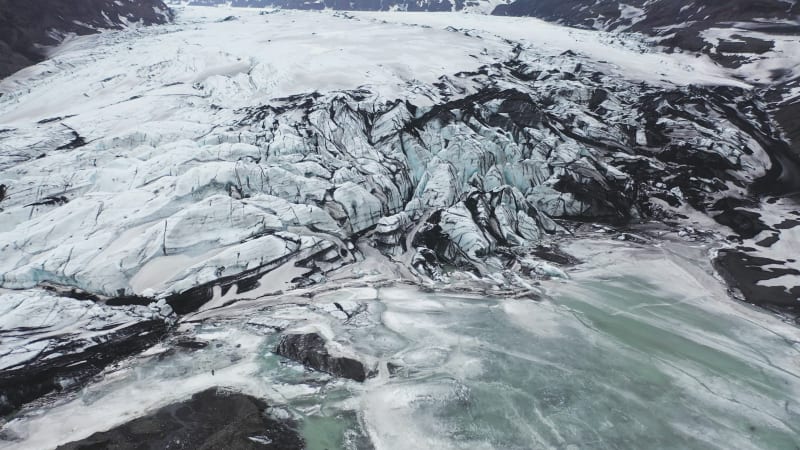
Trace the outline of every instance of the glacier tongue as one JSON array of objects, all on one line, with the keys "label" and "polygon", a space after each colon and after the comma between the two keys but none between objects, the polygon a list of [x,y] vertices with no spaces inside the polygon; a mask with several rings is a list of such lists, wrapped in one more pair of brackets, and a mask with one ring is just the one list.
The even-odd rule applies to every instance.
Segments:
[{"label": "glacier tongue", "polygon": [[[1,170],[7,192],[3,200],[0,269],[2,287],[20,289],[51,281],[108,296],[144,293],[154,298],[178,295],[225,279],[224,287],[254,278],[320,246],[331,249],[338,265],[354,261],[347,240],[365,235],[394,256],[423,247],[435,252],[437,264],[454,264],[487,272],[503,266],[496,259],[497,249],[528,248],[560,229],[553,218],[619,222],[671,216],[670,209],[686,203],[702,211],[721,197],[746,197],[748,184],[764,176],[777,160],[767,150],[777,142],[776,133],[760,120],[760,101],[740,86],[654,86],[604,70],[607,66],[570,51],[555,56],[528,43],[487,35],[362,19],[338,14],[283,12],[262,16],[244,10],[234,25],[216,20],[218,11],[186,8],[176,24],[157,29],[116,32],[76,40],[26,78],[13,77],[2,84],[0,149],[11,162]],[[403,67],[374,52],[403,51],[393,42],[401,36],[420,46],[414,54],[403,54]],[[300,18],[324,25],[325,32],[298,35]],[[238,43],[230,52],[205,41],[212,35]],[[329,74],[354,72],[358,75],[329,85]],[[133,66],[133,70],[106,78],[108,67]],[[373,41],[362,60],[355,42]],[[430,222],[418,237],[411,222]],[[211,296],[195,292],[195,304]],[[345,71],[341,61],[346,56],[353,68]],[[458,52],[437,53],[442,44]],[[302,74],[313,63],[323,68]],[[517,258],[504,250],[502,260]],[[283,65],[273,58],[287,56]]]}]

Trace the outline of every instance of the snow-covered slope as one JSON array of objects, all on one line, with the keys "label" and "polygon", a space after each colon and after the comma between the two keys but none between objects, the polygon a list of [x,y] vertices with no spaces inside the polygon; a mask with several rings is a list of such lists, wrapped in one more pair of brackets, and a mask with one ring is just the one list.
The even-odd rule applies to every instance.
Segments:
[{"label": "snow-covered slope", "polygon": [[171,19],[171,13],[161,0],[73,0],[66,2],[55,0],[0,0],[0,79],[24,67],[44,59],[47,55],[47,48],[57,44],[70,35],[82,35],[94,33],[101,29],[118,29],[129,24],[140,23],[145,25],[165,23]]},{"label": "snow-covered slope", "polygon": [[[797,118],[800,107],[800,93],[796,88],[800,82],[800,3],[794,0],[740,0],[724,2],[705,0],[688,2],[673,0],[585,0],[564,2],[560,0],[498,0],[448,1],[362,0],[350,1],[324,0],[192,0],[191,4],[212,6],[227,5],[246,7],[278,7],[296,9],[313,9],[376,11],[458,11],[505,16],[533,17],[578,28],[611,31],[618,33],[639,33],[671,52],[708,56],[718,63],[733,70],[737,78],[744,79],[764,90],[763,97],[769,101],[769,113],[777,119],[784,134],[791,142],[795,153],[800,154],[800,122]],[[480,19],[488,24],[494,23],[486,19]]]},{"label": "snow-covered slope", "polygon": [[566,2],[558,0],[434,0],[346,0],[176,0],[172,3],[212,6],[221,5],[247,7],[280,7],[292,9],[370,11],[464,11],[498,15],[534,17],[571,26],[598,30],[636,32],[656,37],[661,44],[671,49],[711,54],[718,61],[730,66],[736,66],[757,60],[766,53],[774,50],[780,54],[784,42],[792,42],[800,33],[800,4],[794,0],[737,0],[725,2],[702,0],[688,2],[676,0],[583,0]]},{"label": "snow-covered slope", "polygon": [[[174,25],[127,29],[71,39],[53,52],[52,58],[0,82],[0,287],[36,296],[42,283],[78,289],[81,297],[110,305],[152,303],[160,315],[168,303],[179,315],[324,281],[333,270],[366,259],[395,261],[404,276],[423,283],[528,288],[539,278],[564,275],[552,262],[569,260],[548,246],[551,237],[568,234],[579,220],[620,226],[658,219],[688,239],[721,239],[725,234],[753,238],[743,206],[761,209],[760,196],[798,189],[798,164],[769,117],[759,91],[707,58],[661,52],[634,36],[571,29],[533,19],[456,14],[311,12],[189,7],[181,10]],[[621,232],[620,239],[640,239]]]}]

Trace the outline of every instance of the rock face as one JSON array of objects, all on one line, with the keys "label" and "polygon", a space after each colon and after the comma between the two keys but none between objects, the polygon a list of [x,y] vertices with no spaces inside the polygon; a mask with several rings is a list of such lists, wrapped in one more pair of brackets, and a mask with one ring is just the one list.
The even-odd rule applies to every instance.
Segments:
[{"label": "rock face", "polygon": [[[0,415],[10,414],[24,404],[49,393],[78,388],[111,363],[142,351],[162,338],[169,327],[166,316],[154,305],[153,309],[143,306],[114,307],[99,304],[91,300],[78,300],[33,290],[16,293],[0,293]],[[164,313],[172,313],[164,304]]]},{"label": "rock face", "polygon": [[42,46],[54,46],[70,34],[84,35],[94,33],[101,29],[117,29],[129,23],[139,22],[146,25],[164,23],[171,20],[171,13],[161,0],[79,0],[67,2],[56,0],[39,0],[32,2],[25,0],[0,0],[0,79],[9,75],[24,67],[40,61],[45,57]]},{"label": "rock face", "polygon": [[317,333],[307,334],[288,334],[283,336],[275,349],[275,353],[298,362],[311,369],[326,372],[332,375],[350,379],[361,382],[365,381],[371,374],[365,365],[360,361],[348,357],[331,355],[326,345],[325,339]]},{"label": "rock face", "polygon": [[267,405],[259,399],[239,393],[212,388],[194,395],[189,400],[167,406],[149,415],[135,419],[125,424],[104,432],[96,433],[85,439],[60,446],[58,450],[119,449],[202,449],[206,450],[227,448],[246,449],[270,449],[291,450],[304,448],[304,442],[295,429],[295,424],[287,420],[275,420],[266,414]]},{"label": "rock face", "polygon": [[779,313],[784,313],[800,323],[800,266],[797,258],[800,239],[800,198],[796,193],[781,198],[772,197],[767,200],[768,208],[757,204],[740,204],[730,210],[730,219],[737,228],[737,244],[718,251],[713,262],[718,272],[726,281],[734,294],[742,300]]}]

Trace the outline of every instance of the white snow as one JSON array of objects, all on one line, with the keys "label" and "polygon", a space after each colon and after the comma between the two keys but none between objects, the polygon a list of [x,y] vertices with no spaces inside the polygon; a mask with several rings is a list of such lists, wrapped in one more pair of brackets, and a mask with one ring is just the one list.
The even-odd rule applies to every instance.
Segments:
[{"label": "white snow", "polygon": [[679,53],[667,54],[645,45],[645,38],[632,34],[622,34],[570,28],[528,17],[485,16],[453,13],[432,14],[409,12],[354,12],[354,16],[373,20],[433,27],[433,29],[444,29],[448,26],[482,36],[489,42],[510,39],[520,42],[543,56],[557,56],[569,49],[593,62],[606,62],[605,66],[630,79],[636,79],[656,84],[717,84],[748,87],[745,83],[732,79],[724,70],[708,58]]},{"label": "white snow", "polygon": [[[774,81],[773,78],[777,72],[780,79],[790,79],[800,75],[800,41],[797,36],[768,33],[747,29],[747,24],[734,24],[726,28],[711,28],[702,32],[701,36],[705,40],[712,43],[716,48],[721,40],[732,41],[741,41],[741,37],[757,39],[773,43],[773,48],[762,54],[732,54],[741,57],[745,60],[741,66],[735,69],[731,69],[731,73],[736,75],[752,83],[770,84]],[[799,94],[795,93],[795,97]]]}]

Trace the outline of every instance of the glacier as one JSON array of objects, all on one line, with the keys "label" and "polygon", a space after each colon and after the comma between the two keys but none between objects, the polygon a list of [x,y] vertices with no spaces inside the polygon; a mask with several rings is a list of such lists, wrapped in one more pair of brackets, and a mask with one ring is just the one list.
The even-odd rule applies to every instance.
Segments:
[{"label": "glacier", "polygon": [[[600,383],[625,399],[615,374],[633,367],[631,353],[653,351],[650,333],[678,341],[676,353],[663,355],[653,373],[635,370],[636,405],[647,398],[647,384],[666,377],[679,395],[702,396],[721,416],[696,423],[684,421],[679,412],[700,413],[682,398],[662,433],[684,436],[687,448],[733,440],[742,448],[791,443],[797,406],[790,395],[799,386],[789,367],[799,341],[792,325],[800,266],[792,257],[797,223],[783,220],[797,208],[787,193],[796,189],[799,164],[754,80],[705,56],[664,51],[640,35],[572,29],[533,19],[447,13],[302,11],[182,7],[171,25],[129,28],[67,39],[43,61],[0,82],[0,306],[5,313],[0,358],[5,373],[42,367],[42,389],[2,402],[7,411],[22,411],[8,422],[0,446],[50,447],[84,438],[222,383],[273,403],[306,425],[306,443],[328,439],[323,422],[344,413],[350,446],[403,447],[402,428],[419,432],[421,446],[444,448],[515,448],[533,441],[544,447],[594,442],[582,433],[600,412],[589,405],[573,406],[562,420],[546,418],[542,408],[515,410],[522,422],[538,421],[534,428],[484,438],[456,423],[431,419],[479,397],[489,382],[481,357],[506,368],[507,410],[533,394],[510,381],[529,361],[555,369],[530,383],[554,388],[552,409],[566,401],[569,386],[559,382],[577,361],[500,349],[517,327],[569,353],[561,332],[615,355]],[[360,385],[278,359],[279,335],[313,337],[329,360],[357,361],[371,372]],[[97,347],[120,350],[73,372],[53,371],[52,358],[77,361]],[[637,311],[673,308],[677,317],[700,315],[668,331]],[[637,336],[623,336],[603,326],[605,314],[629,318]],[[717,326],[702,332],[714,316],[744,330],[759,342],[749,343]],[[772,308],[773,315],[733,301],[713,273],[715,266],[738,298]],[[503,311],[498,332],[486,331],[475,321],[483,312]],[[740,404],[748,405],[760,430],[742,438]],[[597,442],[602,449],[643,438],[635,429]],[[692,382],[728,369],[738,371],[735,384]],[[662,282],[672,277],[699,280],[678,291]],[[720,424],[716,437],[700,443],[695,436]],[[608,292],[611,304],[597,305],[591,291]],[[656,268],[648,275],[631,263],[638,258]],[[131,392],[142,394],[139,405],[124,404]],[[481,336],[469,336],[459,325],[481,329]],[[390,420],[393,409],[400,411],[396,430]],[[97,417],[102,409],[117,411],[114,417]],[[753,366],[770,373],[760,382]],[[509,417],[490,417],[509,427]]]},{"label": "glacier", "polygon": [[[416,224],[424,217],[436,228],[417,235],[418,244],[428,231],[449,237],[446,249],[435,249],[443,262],[472,265],[482,272],[498,244],[515,249],[559,231],[552,218],[594,218],[614,221],[671,213],[668,203],[705,208],[721,197],[747,197],[746,187],[765,175],[775,162],[765,147],[777,145],[775,131],[756,121],[760,105],[737,80],[727,80],[727,86],[677,86],[665,94],[664,80],[641,79],[624,67],[612,72],[593,64],[601,50],[586,42],[587,55],[563,53],[557,44],[542,51],[535,42],[505,42],[502,38],[446,28],[419,29],[400,14],[396,23],[382,24],[373,18],[311,13],[320,32],[300,33],[297,13],[249,14],[234,22],[204,21],[203,13],[189,8],[179,23],[163,28],[106,33],[66,44],[48,61],[4,82],[2,152],[13,164],[2,171],[8,187],[3,206],[2,286],[22,290],[44,281],[73,286],[104,296],[135,295],[163,298],[227,277],[255,276],[312,252],[327,262],[308,269],[323,272],[354,260],[352,238],[371,231],[382,219],[405,213]],[[407,35],[420,59],[390,51],[379,43],[365,56],[357,33],[342,38],[338,27],[393,41]],[[233,54],[200,40],[197,54],[188,51],[183,39],[203,39],[225,34],[242,54],[262,55],[263,60]],[[726,110],[729,102],[747,102],[753,111],[749,121]],[[436,42],[440,53],[457,46],[462,56],[430,53],[419,48],[423,41]],[[676,72],[687,66],[680,58],[653,53]],[[281,28],[274,40],[248,29],[247,20],[255,27]],[[115,74],[114,66],[127,69],[102,80],[92,80],[86,70]],[[604,45],[626,55],[637,50],[608,43]],[[48,115],[62,104],[58,119],[40,115],[46,104]],[[683,173],[671,180],[667,174],[678,166]],[[153,271],[167,257],[169,269]],[[710,83],[718,74],[692,79]],[[63,63],[85,68],[57,70]],[[284,60],[291,51],[302,61]],[[196,29],[198,23],[214,31]]]}]

